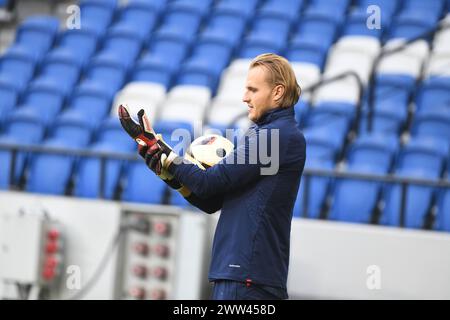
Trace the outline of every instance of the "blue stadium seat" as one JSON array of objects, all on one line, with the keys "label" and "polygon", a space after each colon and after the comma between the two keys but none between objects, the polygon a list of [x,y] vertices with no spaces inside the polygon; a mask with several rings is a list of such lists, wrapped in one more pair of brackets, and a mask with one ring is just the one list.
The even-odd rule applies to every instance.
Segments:
[{"label": "blue stadium seat", "polygon": [[428,137],[436,139],[441,139],[445,141],[450,141],[450,108],[441,105],[441,108],[423,109],[419,110],[416,114],[414,118],[411,130],[411,134],[415,136],[422,137]]},{"label": "blue stadium seat", "polygon": [[[439,191],[438,201],[437,220],[436,218],[435,229],[437,230],[450,232],[450,190],[448,187],[447,189],[443,189]],[[450,181],[449,177],[446,181]]]},{"label": "blue stadium seat", "polygon": [[81,29],[86,27],[96,31],[98,35],[103,35],[114,17],[118,2],[117,0],[81,0],[80,3]]},{"label": "blue stadium seat", "polygon": [[16,104],[18,100],[19,95],[18,90],[14,84],[9,78],[0,75],[0,127],[8,112],[12,110]]},{"label": "blue stadium seat", "polygon": [[101,124],[95,134],[95,140],[100,143],[104,143],[113,142],[116,144],[120,144],[122,150],[137,150],[137,145],[123,129],[119,121],[118,117],[114,115],[105,119]]},{"label": "blue stadium seat", "polygon": [[336,38],[339,32],[340,22],[339,18],[334,13],[330,16],[329,9],[311,8],[306,11],[296,27],[293,38],[291,40],[291,46],[306,44],[315,45],[319,47],[323,50],[327,51]]},{"label": "blue stadium seat", "polygon": [[106,117],[110,110],[112,97],[108,90],[107,90],[100,84],[98,82],[86,81],[75,89],[73,96],[66,111],[78,112],[81,118],[84,118],[86,123],[87,123],[94,128],[99,125],[101,120]]},{"label": "blue stadium seat", "polygon": [[[100,196],[101,159],[97,158],[83,157],[78,164],[75,175],[75,180],[74,195],[79,197],[96,198]],[[119,182],[124,161],[117,159],[109,159],[105,161],[104,174],[104,185],[103,196],[107,199],[112,199],[115,197]],[[97,152],[113,153],[118,154],[129,154],[129,150],[120,143],[113,140],[111,141],[98,142],[89,147],[89,150]]]},{"label": "blue stadium seat", "polygon": [[183,6],[178,6],[180,7],[175,6],[169,9],[168,10],[164,17],[164,20],[162,24],[155,33],[159,36],[164,36],[168,35],[175,36],[175,35],[179,38],[184,38],[189,44],[194,39],[197,32],[200,26],[202,20],[202,16],[199,12]]},{"label": "blue stadium seat", "polygon": [[[308,202],[307,213],[304,212],[304,207],[305,186],[308,178],[304,175],[302,178],[294,207],[293,215],[297,217],[305,216],[305,217],[317,219],[321,217],[322,211],[325,205],[326,198],[332,187],[332,182],[330,178],[314,176],[309,178],[310,179],[309,183]],[[305,169],[333,170],[334,164],[327,162],[323,162],[313,158],[308,161],[308,157],[305,165]]]},{"label": "blue stadium seat", "polygon": [[294,106],[295,118],[297,122],[299,128],[303,128],[305,126],[306,118],[308,111],[310,107],[309,103],[303,99],[300,99],[296,105]]},{"label": "blue stadium seat", "polygon": [[[60,154],[40,153],[31,155],[29,171],[26,187],[26,191],[31,192],[59,195],[65,195],[71,177],[76,158],[70,155]],[[46,147],[62,149],[74,149],[72,145],[68,145],[66,141],[57,139],[50,139],[45,141],[42,145]]]},{"label": "blue stadium seat", "polygon": [[323,69],[324,64],[327,53],[330,47],[335,40],[339,32],[340,22],[339,18],[335,15],[334,11],[331,15],[329,7],[325,8],[311,8],[306,11],[299,22],[293,35],[289,42],[289,46],[286,53],[287,58],[292,61],[312,63],[319,66],[320,69]]},{"label": "blue stadium seat", "polygon": [[70,112],[70,111],[61,114],[55,121],[51,129],[51,136],[65,142],[69,145],[80,148],[86,147],[92,139],[92,128],[78,112]]},{"label": "blue stadium seat", "polygon": [[242,17],[246,19],[253,15],[260,0],[249,0],[245,1],[237,0],[221,0],[214,8],[216,13],[222,13],[229,14]]},{"label": "blue stadium seat", "polygon": [[440,109],[443,106],[450,108],[450,78],[446,77],[430,77],[423,81],[421,85],[418,93],[416,99],[417,110],[425,109],[438,108]]},{"label": "blue stadium seat", "polygon": [[230,47],[235,48],[241,39],[246,27],[246,22],[245,17],[229,13],[215,13],[211,18],[208,23],[207,27],[204,29],[199,37],[199,41],[212,41],[216,42],[221,43]]},{"label": "blue stadium seat", "polygon": [[404,4],[403,5],[403,10],[408,11],[412,11],[423,12],[427,14],[429,14],[435,17],[436,17],[436,21],[442,14],[445,6],[445,0],[432,0],[428,1],[412,0],[406,0]]},{"label": "blue stadium seat", "polygon": [[[382,103],[378,103],[372,115],[373,118],[372,127],[373,132],[388,134],[395,134],[399,135],[404,127],[407,119],[407,109],[401,106],[394,100],[388,100]],[[369,115],[368,108],[366,105],[364,109],[363,109],[359,128],[361,132],[365,133],[368,132],[368,127]]]},{"label": "blue stadium seat", "polygon": [[107,33],[105,42],[101,51],[97,56],[98,57],[104,53],[108,54],[117,55],[117,59],[118,61],[122,60],[125,66],[129,67],[128,66],[134,63],[135,60],[139,55],[143,45],[143,40],[145,35],[139,35],[130,25],[126,24],[121,24],[110,27]]},{"label": "blue stadium seat", "polygon": [[[323,129],[306,129],[304,133],[307,145],[307,157],[305,165],[305,169],[312,169],[331,170],[334,168],[336,156],[340,148],[332,141],[330,140],[331,132]],[[308,198],[308,207],[307,212],[303,212],[303,205],[306,180],[309,178],[304,177],[302,179],[294,208],[294,216],[304,216],[312,218],[319,218],[327,196],[332,187],[332,182],[330,178],[313,176],[308,179],[310,179]]]},{"label": "blue stadium seat", "polygon": [[159,8],[152,1],[142,0],[130,0],[127,5],[123,7],[118,21],[114,27],[117,28],[122,28],[125,26],[129,29],[133,31],[135,35],[144,38],[148,37],[150,33],[153,29],[157,22]]},{"label": "blue stadium seat", "polygon": [[[433,139],[421,138],[414,138],[406,145],[402,149],[397,160],[395,174],[402,177],[420,178],[429,179],[439,179],[441,176],[446,159],[447,159],[449,150],[448,141],[442,141]],[[426,186],[411,185],[407,188],[405,216],[405,226],[411,228],[423,228],[425,217],[431,205],[436,192],[434,188]],[[401,189],[399,185],[390,184],[385,187],[383,196],[386,204],[380,220],[380,224],[398,226],[400,222]]]},{"label": "blue stadium seat", "polygon": [[[45,126],[35,113],[25,109],[15,110],[8,115],[3,134],[0,138],[2,142],[25,145],[38,143],[43,139],[45,132]],[[5,150],[0,151],[1,157],[1,167],[6,169],[1,171],[0,174],[2,183],[10,184],[9,169],[11,165],[11,152]],[[16,156],[14,179],[13,183],[16,184],[23,174],[26,163],[29,156],[27,152],[18,152]]]},{"label": "blue stadium seat", "polygon": [[96,51],[99,40],[99,37],[95,30],[90,29],[87,26],[79,29],[68,29],[62,33],[58,41],[57,46],[54,50],[66,49],[74,54],[74,58],[78,60],[80,65],[84,66],[88,60],[93,54]]},{"label": "blue stadium seat", "polygon": [[122,196],[122,201],[160,204],[163,202],[164,194],[167,189],[167,185],[149,169],[143,161],[138,161],[129,163],[126,169],[126,180]]},{"label": "blue stadium seat", "polygon": [[114,53],[109,51],[107,52],[103,52],[93,58],[92,61],[87,70],[85,76],[83,83],[87,82],[89,83],[97,82],[96,86],[100,87],[111,96],[115,94],[123,85],[128,73],[128,65],[126,61],[122,60]]},{"label": "blue stadium seat", "polygon": [[329,138],[339,149],[343,146],[346,136],[350,129],[356,113],[356,107],[350,103],[326,102],[322,102],[311,108],[307,115],[305,127],[310,128],[318,129],[330,132]]},{"label": "blue stadium seat", "polygon": [[381,12],[384,20],[385,16],[390,18],[394,14],[398,11],[401,5],[402,1],[398,0],[356,0],[358,8],[365,9],[372,5],[375,5],[379,7]]},{"label": "blue stadium seat", "polygon": [[334,0],[330,1],[324,0],[312,0],[309,5],[308,9],[313,8],[327,9],[331,12],[332,11],[334,11],[336,16],[344,16],[349,6],[351,1],[349,0]]},{"label": "blue stadium seat", "polygon": [[49,124],[51,123],[62,108],[64,101],[64,95],[57,87],[53,79],[39,79],[32,82],[23,97],[21,105],[17,106],[18,109],[26,108],[35,113],[37,117],[41,119],[44,123]]},{"label": "blue stadium seat", "polygon": [[177,84],[186,84],[206,86],[210,88],[214,92],[218,84],[219,78],[222,71],[229,63],[231,56],[231,48],[220,43],[206,41],[198,43],[194,49],[192,54],[185,62],[182,66],[177,80]]},{"label": "blue stadium seat", "polygon": [[32,55],[29,50],[24,47],[19,45],[15,45],[0,57],[0,75],[5,78],[7,78],[20,91],[22,91],[33,76],[35,69],[35,61]]},{"label": "blue stadium seat", "polygon": [[[373,222],[372,215],[380,196],[383,184],[375,181],[345,179],[338,179],[335,186],[334,198],[329,216],[330,219],[349,222],[368,223]],[[372,135],[364,135],[360,137],[352,144],[348,153],[347,162],[348,166],[346,170],[349,172],[383,175],[387,174],[390,170],[393,161],[394,155],[398,147],[398,141],[397,137],[393,135],[389,136],[377,134]],[[358,197],[353,196],[357,193]]]},{"label": "blue stadium seat", "polygon": [[28,48],[30,52],[34,55],[35,59],[40,60],[41,58],[52,46],[59,28],[59,21],[57,18],[49,16],[41,16],[32,16],[28,18],[18,27],[16,35],[15,43]]},{"label": "blue stadium seat", "polygon": [[201,15],[199,16],[203,16],[208,13],[208,12],[213,1],[214,0],[173,0],[175,1],[169,3],[168,6],[168,11],[181,10],[188,12],[192,12]]},{"label": "blue stadium seat", "polygon": [[426,11],[414,10],[407,11],[402,11],[393,21],[389,30],[388,39],[396,38],[411,39],[421,35],[432,30],[436,24],[437,18],[434,14]]},{"label": "blue stadium seat", "polygon": [[240,58],[253,58],[257,55],[262,53],[269,52],[279,53],[287,46],[287,40],[290,29],[290,22],[285,19],[270,17],[258,16],[254,22],[252,30],[249,35],[245,37],[244,42],[241,47],[239,54],[238,54]]},{"label": "blue stadium seat", "polygon": [[132,73],[132,79],[135,81],[143,81],[159,83],[163,85],[167,88],[172,85],[173,77],[175,73],[179,70],[181,63],[187,54],[189,45],[186,40],[181,37],[177,34],[166,34],[164,35],[158,34],[150,39],[148,52],[136,63],[134,71]]},{"label": "blue stadium seat", "polygon": [[379,28],[375,28],[369,29],[367,25],[368,15],[367,8],[360,8],[362,9],[352,11],[348,16],[343,31],[343,35],[362,36],[366,36],[373,37],[380,40],[382,35],[386,29],[386,23],[384,15],[382,20],[381,18],[381,23],[383,23]]},{"label": "blue stadium seat", "polygon": [[305,2],[304,0],[285,0],[281,2],[274,0],[267,0],[258,11],[258,15],[265,16],[278,17],[292,21],[296,19],[300,14],[300,12]]},{"label": "blue stadium seat", "polygon": [[44,61],[43,66],[39,73],[38,79],[51,79],[59,87],[61,91],[68,95],[74,85],[79,79],[81,72],[81,66],[79,61],[74,53],[68,49],[62,48],[60,49],[52,50],[46,57]]}]

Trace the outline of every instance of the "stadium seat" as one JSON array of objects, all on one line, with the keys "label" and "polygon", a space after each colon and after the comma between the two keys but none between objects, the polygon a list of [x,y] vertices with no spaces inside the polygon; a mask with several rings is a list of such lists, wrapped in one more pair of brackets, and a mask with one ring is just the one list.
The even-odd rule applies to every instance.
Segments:
[{"label": "stadium seat", "polygon": [[157,22],[158,16],[158,11],[160,11],[164,5],[162,4],[158,4],[152,1],[142,0],[132,0],[128,1],[127,5],[123,7],[121,11],[117,23],[111,28],[116,29],[129,29],[133,31],[135,35],[141,38],[147,38],[153,29]]},{"label": "stadium seat", "polygon": [[174,2],[169,6],[165,15],[162,23],[156,32],[156,36],[165,36],[169,35],[174,36],[185,39],[188,43],[192,42],[200,26],[202,19],[202,13],[195,9],[185,2],[186,6],[182,4],[178,5]]},{"label": "stadium seat", "polygon": [[[435,227],[436,230],[445,231],[450,232],[450,189],[448,188],[439,191],[438,206],[437,217]],[[446,180],[449,181],[449,179]]]},{"label": "stadium seat", "polygon": [[[301,181],[294,209],[294,216],[303,216],[311,218],[317,218],[321,217],[321,213],[324,206],[326,198],[332,187],[332,183],[331,179],[327,177],[313,176],[308,178],[304,176]],[[305,169],[332,170],[334,167],[336,155],[338,148],[329,138],[330,132],[325,130],[308,129],[304,131],[307,144],[307,152],[308,154],[305,165]],[[304,212],[304,204],[305,186],[309,179],[308,205],[307,212]]]},{"label": "stadium seat", "polygon": [[66,49],[74,55],[74,58],[78,60],[80,65],[84,66],[96,50],[99,42],[99,37],[95,30],[90,29],[87,26],[79,29],[68,29],[63,32],[60,37],[57,43],[56,50],[61,49]]},{"label": "stadium seat", "polygon": [[441,139],[445,141],[450,141],[450,108],[445,106],[441,106],[441,108],[436,108],[438,107],[428,109],[424,108],[417,112],[414,118],[411,130],[411,135],[419,137],[427,137],[435,139]]},{"label": "stadium seat", "polygon": [[[75,164],[75,157],[71,155],[62,154],[40,153],[38,154],[33,154],[31,158],[28,177],[26,187],[26,191],[31,192],[59,195],[65,195],[71,178],[73,169]],[[54,139],[50,139],[45,141],[41,144],[45,147],[61,149],[76,149],[64,140]]]},{"label": "stadium seat", "polygon": [[259,8],[258,13],[261,16],[278,17],[292,21],[300,14],[300,11],[305,2],[304,0],[286,0],[281,2],[274,0],[268,0]]},{"label": "stadium seat", "polygon": [[[44,136],[45,132],[45,126],[35,113],[25,109],[20,110],[16,110],[8,115],[6,124],[5,124],[3,133],[0,137],[0,141],[4,143],[24,145],[31,144],[35,144],[40,142]],[[0,172],[0,180],[2,185],[17,184],[22,176],[28,157],[28,153],[19,151],[16,155],[15,170],[13,179],[15,181],[10,181],[11,152],[7,150],[1,150],[1,167],[6,169]]]},{"label": "stadium seat", "polygon": [[0,75],[3,77],[8,79],[18,90],[22,91],[33,76],[35,69],[35,61],[32,55],[28,50],[21,46],[17,45],[12,47],[5,53],[0,57]]},{"label": "stadium seat", "polygon": [[119,121],[117,114],[104,119],[100,125],[95,133],[95,138],[94,138],[97,143],[113,143],[120,146],[120,150],[137,150],[136,144],[124,130]]},{"label": "stadium seat", "polygon": [[290,22],[285,19],[272,17],[258,16],[254,22],[252,30],[245,38],[238,55],[241,58],[253,58],[257,55],[262,53],[269,52],[279,53],[286,47],[288,35],[290,30]]},{"label": "stadium seat", "polygon": [[122,104],[127,105],[131,114],[136,115],[140,109],[144,109],[150,122],[152,123],[159,112],[161,103],[166,99],[166,90],[164,86],[155,83],[139,82],[135,81],[129,83],[121,90],[116,94],[111,112],[111,115],[117,117],[118,107]]},{"label": "stadium seat", "polygon": [[222,44],[207,41],[198,43],[193,50],[192,54],[185,62],[182,66],[177,81],[177,85],[193,85],[204,86],[215,92],[218,82],[220,74],[224,68],[228,65],[231,55],[231,48]]},{"label": "stadium seat", "polygon": [[46,57],[43,63],[43,66],[39,73],[38,79],[44,79],[53,81],[56,85],[65,95],[69,94],[73,86],[77,83],[81,73],[81,68],[80,61],[75,57],[76,55],[69,49],[64,48],[60,49],[52,50]]},{"label": "stadium seat", "polygon": [[106,88],[97,82],[86,81],[75,89],[68,107],[64,112],[77,112],[81,118],[85,119],[86,123],[93,127],[98,126],[100,122],[110,111],[112,97]]},{"label": "stadium seat", "polygon": [[167,189],[167,185],[149,169],[143,161],[138,161],[129,163],[126,169],[125,174],[126,177],[124,189],[122,195],[122,201],[146,203],[161,204],[164,199],[164,194]]},{"label": "stadium seat", "polygon": [[55,83],[50,79],[40,79],[42,80],[37,80],[31,83],[28,90],[23,96],[21,105],[15,107],[18,109],[22,109],[26,108],[35,113],[38,118],[42,120],[46,124],[51,124],[59,112],[62,108],[64,100],[64,94],[57,89]]},{"label": "stadium seat", "polygon": [[356,113],[356,108],[353,104],[332,102],[324,102],[318,104],[308,112],[305,121],[305,128],[322,130],[330,132],[329,140],[331,141],[340,149],[344,144],[346,136],[350,129]]},{"label": "stadium seat", "polygon": [[379,28],[368,28],[368,19],[367,6],[358,10],[358,9],[351,12],[347,18],[347,20],[343,28],[343,35],[352,35],[373,37],[377,39],[381,39],[383,33],[386,29],[386,22],[384,21],[385,16],[383,14],[383,19],[380,21],[384,24]]},{"label": "stadium seat", "polygon": [[450,61],[450,48],[443,47],[439,49],[435,46],[433,51],[426,66],[425,73],[425,77],[445,77],[450,78],[450,73],[449,69]]},{"label": "stadium seat", "polygon": [[258,7],[259,0],[249,0],[245,1],[237,0],[220,0],[214,7],[216,13],[221,13],[230,14],[236,16],[240,16],[247,20],[251,16],[253,15],[256,10],[257,5]]},{"label": "stadium seat", "polygon": [[123,85],[127,75],[128,69],[127,70],[128,65],[125,61],[118,59],[118,56],[109,51],[95,56],[88,68],[83,83],[87,82],[90,83],[97,82],[96,86],[101,87],[108,95],[113,96]]},{"label": "stadium seat", "polygon": [[16,35],[15,43],[25,47],[34,55],[35,59],[40,60],[45,53],[50,49],[53,44],[59,28],[59,21],[55,17],[40,15],[32,16],[28,18],[18,27]]},{"label": "stadium seat", "polygon": [[429,11],[417,10],[404,10],[394,19],[389,31],[389,39],[399,38],[406,39],[413,39],[426,33],[432,31],[436,23],[438,17],[433,13]]},{"label": "stadium seat", "polygon": [[92,128],[86,122],[84,118],[77,112],[65,112],[58,117],[55,121],[51,129],[51,136],[55,138],[65,142],[68,148],[73,147],[83,148],[87,146],[91,140],[92,136]]},{"label": "stadium seat", "polygon": [[[75,180],[74,195],[79,197],[96,198],[100,196],[101,160],[98,158],[83,157],[80,161],[75,174]],[[104,174],[103,197],[107,199],[113,199],[117,193],[117,189],[119,184],[122,168],[124,164],[124,161],[119,159],[112,159],[108,158],[105,163]],[[95,152],[101,152],[119,154],[130,154],[128,147],[113,140],[93,144],[88,150]]]},{"label": "stadium seat", "polygon": [[100,0],[81,0],[79,6],[80,4],[81,25],[88,28],[96,31],[98,35],[103,35],[109,25],[113,19],[118,2],[117,0],[110,0],[106,1]]},{"label": "stadium seat", "polygon": [[[336,181],[334,197],[330,211],[329,219],[349,222],[368,223],[373,222],[373,213],[381,193],[383,183],[374,181],[358,180],[343,178]],[[398,140],[395,135],[374,134],[360,136],[351,146],[347,158],[347,166],[346,171],[355,173],[383,175],[387,174],[390,170],[395,153],[398,147]],[[359,197],[353,197],[356,193]]]},{"label": "stadium seat", "polygon": [[106,35],[106,39],[101,50],[97,55],[97,57],[104,55],[116,55],[119,62],[120,60],[127,67],[133,64],[136,59],[140,53],[141,49],[143,45],[143,38],[147,35],[140,35],[129,25],[125,24],[123,25],[116,25],[108,29],[108,31]]},{"label": "stadium seat", "polygon": [[427,109],[440,108],[444,106],[448,108],[450,107],[450,78],[444,77],[431,77],[426,79],[421,83],[418,94],[416,96],[416,105],[418,110]]},{"label": "stadium seat", "polygon": [[[444,164],[448,156],[448,141],[442,141],[433,139],[421,138],[416,138],[409,141],[400,152],[395,169],[395,174],[402,177],[418,178],[436,180],[440,178],[443,170]],[[407,187],[405,218],[404,222],[406,227],[411,228],[423,228],[425,221],[425,217],[429,210],[436,192],[435,188],[427,186],[412,185]],[[400,211],[401,189],[399,185],[393,184],[387,184],[383,192],[383,197],[386,204],[380,220],[381,224],[396,226],[400,225]]]},{"label": "stadium seat", "polygon": [[[389,73],[409,75],[417,79],[421,76],[423,64],[429,53],[429,46],[424,40],[420,40],[408,46],[407,48],[393,54],[388,55],[382,58],[378,67],[377,72],[382,73]],[[387,42],[384,47],[385,50],[394,49],[403,43],[403,39],[394,39]]]},{"label": "stadium seat", "polygon": [[0,128],[4,119],[9,111],[11,111],[16,104],[18,100],[19,94],[17,89],[12,81],[8,78],[0,76]]},{"label": "stadium seat", "polygon": [[211,18],[208,23],[206,27],[202,32],[198,39],[203,42],[208,41],[214,42],[221,43],[232,48],[235,48],[241,39],[246,27],[246,19],[242,16],[231,13],[224,12],[226,13],[215,13]]}]

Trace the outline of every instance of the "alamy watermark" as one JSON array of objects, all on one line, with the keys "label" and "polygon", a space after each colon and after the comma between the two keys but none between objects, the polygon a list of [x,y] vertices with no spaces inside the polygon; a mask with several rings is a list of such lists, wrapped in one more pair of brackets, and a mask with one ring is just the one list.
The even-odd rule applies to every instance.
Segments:
[{"label": "alamy watermark", "polygon": [[71,5],[66,8],[66,12],[69,16],[66,20],[66,25],[67,29],[71,30],[72,29],[81,29],[81,14],[80,7],[76,5]]},{"label": "alamy watermark", "polygon": [[368,276],[366,280],[366,285],[367,289],[372,290],[380,290],[381,288],[381,268],[377,265],[371,265],[367,267],[366,272]]},{"label": "alamy watermark", "polygon": [[[238,129],[225,129],[225,138],[233,142],[240,139],[241,143],[236,146],[234,151],[223,160],[225,164],[248,165],[259,165],[261,175],[273,175],[278,172],[280,163],[279,155],[280,151],[280,134],[279,129],[252,129],[248,130]],[[177,142],[173,149],[177,153],[181,156],[184,148],[193,141],[191,131],[180,128],[173,131],[170,139]],[[220,131],[216,134],[221,135]],[[210,130],[208,133],[212,133]]]},{"label": "alamy watermark", "polygon": [[381,29],[381,10],[379,6],[375,5],[370,5],[369,7],[368,5],[366,12],[369,16],[368,16],[366,21],[366,25],[369,30],[377,29]]}]

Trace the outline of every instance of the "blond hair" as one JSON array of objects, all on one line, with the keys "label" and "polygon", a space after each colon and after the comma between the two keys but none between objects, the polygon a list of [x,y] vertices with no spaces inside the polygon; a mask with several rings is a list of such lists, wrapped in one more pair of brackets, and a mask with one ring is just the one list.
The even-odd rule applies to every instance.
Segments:
[{"label": "blond hair", "polygon": [[284,87],[285,91],[279,106],[284,107],[289,107],[295,105],[298,101],[301,94],[301,89],[297,82],[295,74],[288,60],[278,55],[271,53],[266,53],[257,56],[251,63],[249,69],[251,69],[257,66],[262,66],[269,71],[269,75],[266,80],[272,86],[282,85]]}]

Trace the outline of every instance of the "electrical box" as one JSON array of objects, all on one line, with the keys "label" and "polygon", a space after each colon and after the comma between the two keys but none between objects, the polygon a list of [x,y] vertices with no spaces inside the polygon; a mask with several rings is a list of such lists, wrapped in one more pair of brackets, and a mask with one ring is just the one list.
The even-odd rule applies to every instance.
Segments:
[{"label": "electrical box", "polygon": [[149,300],[172,299],[202,299],[202,286],[207,280],[205,276],[206,263],[205,258],[207,227],[207,216],[201,213],[183,211],[177,208],[163,207],[159,210],[151,210],[135,207],[124,207],[122,214],[123,224],[134,227],[129,228],[122,240],[120,248],[118,267],[117,299],[136,299]]},{"label": "electrical box", "polygon": [[44,286],[50,286],[55,283],[60,278],[62,271],[64,244],[61,226],[56,222],[51,220],[45,214],[31,213],[27,213],[23,211],[19,211],[14,214],[5,214],[0,216],[1,221],[0,226],[0,279],[6,282],[25,284],[30,284]]}]

